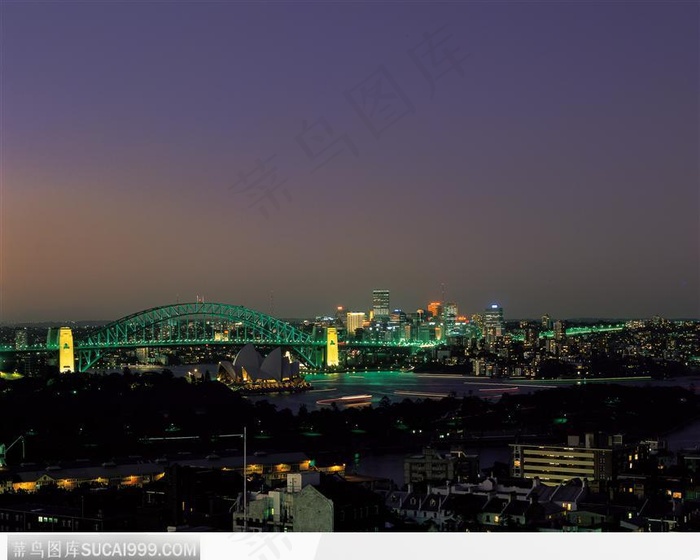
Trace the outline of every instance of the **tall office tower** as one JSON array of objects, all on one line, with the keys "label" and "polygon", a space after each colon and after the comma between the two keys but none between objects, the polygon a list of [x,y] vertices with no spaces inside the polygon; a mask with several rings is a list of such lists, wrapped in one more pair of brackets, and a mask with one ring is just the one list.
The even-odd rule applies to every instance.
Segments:
[{"label": "tall office tower", "polygon": [[493,304],[484,311],[484,331],[487,344],[494,342],[496,338],[503,336],[505,324],[503,317],[503,309],[496,304]]},{"label": "tall office tower", "polygon": [[455,330],[455,324],[458,312],[457,303],[445,303],[443,307],[442,314],[442,319],[445,329],[445,335],[448,336],[453,335]]},{"label": "tall office tower", "polygon": [[336,327],[328,327],[326,333],[326,365],[330,367],[339,365],[338,339]]},{"label": "tall office tower", "polygon": [[390,294],[389,290],[373,290],[373,302],[374,320],[379,321],[388,320],[390,315]]},{"label": "tall office tower", "polygon": [[456,303],[445,303],[443,309],[443,316],[445,321],[450,321],[454,322],[458,315],[458,308]]},{"label": "tall office tower", "polygon": [[566,336],[566,322],[559,320],[554,323],[554,339],[558,341],[564,340]]},{"label": "tall office tower", "polygon": [[532,349],[537,347],[539,334],[536,324],[526,322],[526,323],[523,329],[524,339],[524,347],[527,349]]},{"label": "tall office tower", "polygon": [[68,373],[73,372],[75,367],[74,362],[74,355],[72,331],[69,327],[60,327],[58,334],[59,360],[59,371],[62,373]]},{"label": "tall office tower", "polygon": [[442,302],[432,302],[428,305],[428,309],[430,316],[431,314],[433,318],[437,319],[441,318],[442,312]]},{"label": "tall office tower", "polygon": [[337,306],[335,317],[335,324],[337,327],[342,328],[346,326],[346,309],[342,306]]},{"label": "tall office tower", "polygon": [[20,328],[15,331],[15,349],[27,348],[28,344],[28,333],[27,328]]},{"label": "tall office tower", "polygon": [[365,316],[364,312],[347,312],[346,318],[347,324],[347,332],[349,336],[354,336],[357,329],[363,328]]},{"label": "tall office tower", "polygon": [[405,323],[407,318],[406,313],[399,309],[394,309],[390,315],[390,319],[392,322],[399,323]]},{"label": "tall office tower", "polygon": [[552,328],[552,321],[551,317],[547,314],[543,314],[541,321],[541,326],[543,330],[551,330]]}]

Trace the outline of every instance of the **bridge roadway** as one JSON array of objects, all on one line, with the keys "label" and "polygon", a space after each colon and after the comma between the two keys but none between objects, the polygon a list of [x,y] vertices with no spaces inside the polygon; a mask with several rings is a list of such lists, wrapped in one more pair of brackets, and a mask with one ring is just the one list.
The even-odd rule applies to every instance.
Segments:
[{"label": "bridge roadway", "polygon": [[[202,339],[185,339],[176,341],[131,341],[115,343],[83,343],[79,341],[74,343],[74,350],[115,350],[137,348],[177,347],[224,346],[243,346],[247,344],[252,344],[258,346],[282,346],[289,347],[302,346],[325,347],[327,341],[319,340],[306,342],[292,341],[287,341],[280,339],[236,339],[224,340]],[[401,341],[390,342],[380,341],[339,341],[338,346],[349,348],[431,348],[440,345],[442,341],[423,342]],[[58,345],[40,345],[16,347],[14,344],[0,345],[0,353],[6,354],[25,353],[42,353],[59,351]]]},{"label": "bridge roadway", "polygon": [[[375,349],[408,349],[415,351],[424,348],[434,348],[445,343],[441,340],[421,341],[404,339],[396,341],[340,341],[329,333],[332,329],[326,329],[326,336],[322,338],[304,331],[287,322],[243,306],[220,303],[199,301],[154,307],[124,317],[92,332],[83,340],[73,340],[71,332],[64,333],[68,338],[60,346],[54,331],[50,329],[46,344],[25,347],[7,344],[0,347],[0,355],[57,352],[62,355],[70,351],[70,358],[64,358],[68,364],[73,361],[73,352],[77,353],[80,371],[85,371],[98,361],[106,352],[126,349],[145,348],[220,346],[243,346],[247,344],[258,346],[277,346],[295,349],[295,353],[310,366],[317,368],[323,363],[323,353],[336,342],[340,348]],[[567,335],[575,336],[595,332],[622,330],[623,325],[567,329]],[[480,336],[481,332],[475,326],[469,325],[470,336]],[[550,338],[551,332],[540,333],[540,338]],[[512,334],[513,339],[518,340],[517,334]],[[62,327],[61,332],[71,330]],[[70,372],[74,368],[68,365]]]},{"label": "bridge roadway", "polygon": [[[215,339],[186,339],[171,341],[145,340],[114,343],[97,343],[76,341],[74,345],[75,350],[114,350],[134,348],[219,346],[243,346],[247,344],[262,346],[276,345],[293,347],[298,346],[311,346],[320,348],[326,345],[326,340],[317,340],[304,342],[279,339],[245,339],[241,338],[225,340]],[[339,346],[349,348],[431,348],[441,345],[444,341],[409,341],[405,340],[393,341],[345,341],[339,340]],[[13,344],[0,345],[0,354],[33,353],[42,353],[58,351],[58,344],[48,344],[17,347]],[[621,332],[625,327],[621,325],[605,326],[567,329],[566,336],[580,336],[590,334],[609,332]],[[539,334],[540,339],[552,338],[554,334],[550,331],[546,331]],[[513,335],[514,341],[522,341],[522,335]]]}]

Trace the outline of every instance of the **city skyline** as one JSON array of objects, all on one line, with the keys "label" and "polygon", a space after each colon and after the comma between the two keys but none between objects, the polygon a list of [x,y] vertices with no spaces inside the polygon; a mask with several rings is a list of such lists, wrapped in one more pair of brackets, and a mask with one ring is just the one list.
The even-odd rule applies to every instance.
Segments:
[{"label": "city skyline", "polygon": [[[240,305],[261,313],[270,315],[282,320],[296,321],[332,318],[342,312],[341,317],[362,315],[366,322],[372,317],[374,309],[372,299],[367,306],[347,306],[339,302],[329,308],[316,312],[302,313],[295,315],[284,315],[273,309],[254,308],[238,302],[227,302],[211,299],[198,295],[193,298],[164,303],[126,311],[122,315],[111,317],[94,317],[27,320],[0,321],[0,326],[24,326],[48,324],[56,325],[73,323],[96,324],[113,322],[146,310],[178,304],[201,302],[236,305]],[[529,321],[539,323],[546,317],[550,322],[563,321],[582,321],[599,320],[604,321],[651,320],[657,318],[682,321],[686,320],[695,321],[700,320],[698,316],[686,316],[670,317],[657,314],[649,316],[635,316],[553,315],[546,310],[529,315],[511,315],[499,301],[493,300],[481,307],[468,308],[455,301],[449,300],[442,301],[432,301],[416,307],[394,306],[390,307],[390,315],[399,311],[410,317],[422,311],[421,317],[427,318],[431,305],[440,304],[439,321],[443,319],[442,304],[456,307],[459,313],[454,318],[463,318],[470,322],[475,315],[486,317],[497,309],[505,322]],[[389,316],[382,319],[389,320]]]},{"label": "city skyline", "polygon": [[497,301],[508,319],[537,317],[700,318],[700,245],[698,185],[698,3],[371,3],[5,3],[1,6],[0,147],[0,324],[115,319],[148,308],[203,297],[289,318],[328,314],[339,305],[362,312],[372,307],[371,291],[386,287],[391,293],[391,306],[411,313],[433,301],[453,301],[472,314]]}]

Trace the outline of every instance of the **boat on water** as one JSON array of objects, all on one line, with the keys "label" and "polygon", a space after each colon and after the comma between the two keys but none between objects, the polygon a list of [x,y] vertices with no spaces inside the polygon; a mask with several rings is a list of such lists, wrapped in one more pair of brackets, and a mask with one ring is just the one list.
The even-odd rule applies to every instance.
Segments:
[{"label": "boat on water", "polygon": [[372,395],[368,394],[362,394],[358,395],[351,395],[340,397],[316,400],[316,405],[331,405],[336,404],[337,406],[348,407],[367,406],[371,404]]},{"label": "boat on water", "polygon": [[311,389],[312,385],[302,379],[289,382],[265,383],[244,382],[236,383],[224,383],[231,389],[244,395],[280,394],[295,393],[299,393],[307,391]]}]

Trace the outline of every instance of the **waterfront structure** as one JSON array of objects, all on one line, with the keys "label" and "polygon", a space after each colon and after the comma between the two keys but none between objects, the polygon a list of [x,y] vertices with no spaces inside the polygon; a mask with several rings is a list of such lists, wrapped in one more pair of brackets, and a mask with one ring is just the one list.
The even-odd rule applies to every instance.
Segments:
[{"label": "waterfront structure", "polygon": [[385,321],[389,319],[390,313],[390,294],[389,290],[377,289],[373,291],[373,315],[375,321]]},{"label": "waterfront structure", "polygon": [[237,384],[267,382],[281,382],[299,377],[299,362],[291,362],[288,355],[283,356],[281,348],[276,348],[264,358],[257,352],[252,344],[246,344],[237,354],[233,362],[227,361],[220,362],[217,374],[217,379],[223,382]]},{"label": "waterfront structure", "polygon": [[[257,475],[263,478],[267,484],[274,484],[286,479],[288,474],[315,472],[307,455],[301,452],[289,452],[256,455],[252,462],[245,463],[241,455],[223,456],[211,455],[204,457],[179,455],[171,459],[163,458],[156,461],[118,462],[106,462],[99,464],[91,464],[79,461],[71,465],[53,465],[42,469],[35,466],[11,468],[8,472],[10,476],[6,484],[0,484],[0,494],[4,492],[35,492],[44,487],[55,487],[67,490],[73,490],[84,484],[88,484],[99,487],[115,487],[119,488],[138,487],[162,479],[169,466],[189,467],[203,469],[243,472],[244,466],[249,476]],[[334,469],[339,472],[344,472],[340,465]]]}]

